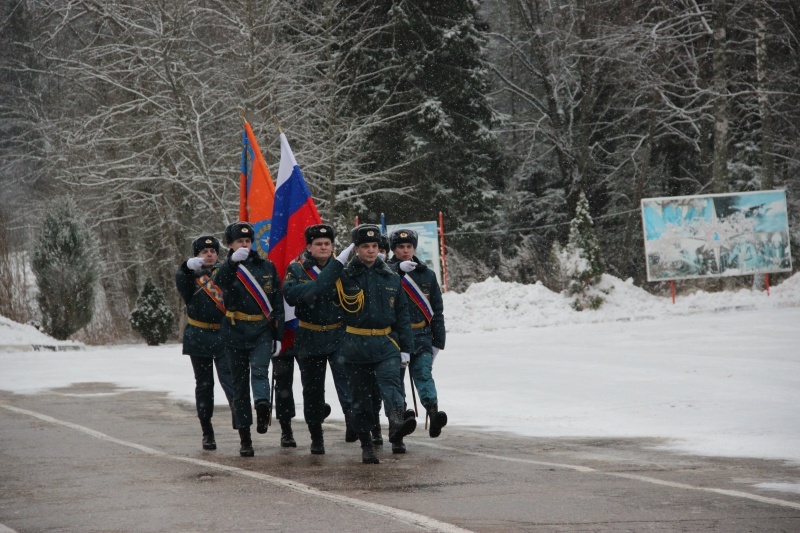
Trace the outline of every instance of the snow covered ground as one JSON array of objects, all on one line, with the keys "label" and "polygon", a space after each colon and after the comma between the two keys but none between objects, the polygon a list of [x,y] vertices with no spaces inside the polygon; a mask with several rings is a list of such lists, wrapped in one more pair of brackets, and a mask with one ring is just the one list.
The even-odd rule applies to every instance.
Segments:
[{"label": "snow covered ground", "polygon": [[[447,348],[438,355],[434,368],[441,409],[447,411],[452,425],[473,426],[534,436],[613,437],[661,437],[668,448],[688,453],[780,459],[800,463],[800,274],[771,289],[771,294],[748,291],[678,295],[677,304],[607,275],[603,282],[609,291],[606,304],[598,311],[573,312],[567,299],[539,285],[520,285],[492,279],[474,285],[463,294],[446,293],[444,305],[448,331]],[[143,345],[88,347],[85,351],[51,352],[0,352],[0,389],[25,394],[78,382],[112,382],[127,388],[170,392],[172,396],[192,403],[194,383],[190,363],[178,344],[150,348]],[[4,321],[0,331],[0,346],[9,345],[8,336],[33,342],[39,331]],[[329,378],[328,397],[334,408],[333,418],[342,419]],[[295,387],[295,401],[301,402],[299,375]],[[217,385],[217,402],[224,404],[224,396]]]}]

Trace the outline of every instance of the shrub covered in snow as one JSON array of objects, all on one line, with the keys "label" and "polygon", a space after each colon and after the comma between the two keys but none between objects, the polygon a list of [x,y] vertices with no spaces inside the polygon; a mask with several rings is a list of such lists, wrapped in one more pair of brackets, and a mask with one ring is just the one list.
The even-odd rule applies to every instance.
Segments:
[{"label": "shrub covered in snow", "polygon": [[603,264],[600,252],[600,246],[593,227],[593,222],[589,212],[589,205],[585,196],[582,192],[576,206],[575,216],[571,222],[568,242],[565,248],[556,247],[554,253],[564,276],[568,281],[567,290],[568,294],[575,297],[572,304],[576,310],[591,309],[596,309],[600,307],[604,300],[602,293],[597,287],[603,274]]},{"label": "shrub covered in snow", "polygon": [[148,279],[137,299],[136,306],[131,313],[129,318],[132,328],[142,336],[150,347],[165,342],[171,330],[174,320],[174,315],[167,305],[165,297],[162,291],[156,287],[152,280]]},{"label": "shrub covered in snow", "polygon": [[78,213],[77,206],[70,197],[54,205],[45,218],[39,232],[33,254],[31,266],[36,278],[39,291],[38,302],[42,315],[42,325],[44,332],[62,341],[89,323],[93,315],[95,286],[98,276],[99,255],[92,237]]}]

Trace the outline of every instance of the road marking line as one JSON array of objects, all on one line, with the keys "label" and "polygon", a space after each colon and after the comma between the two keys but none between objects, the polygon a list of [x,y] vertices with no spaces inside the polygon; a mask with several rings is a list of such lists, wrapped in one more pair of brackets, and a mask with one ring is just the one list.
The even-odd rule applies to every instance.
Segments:
[{"label": "road marking line", "polygon": [[0,524],[0,533],[18,533],[17,531],[7,527],[2,524]]},{"label": "road marking line", "polygon": [[624,478],[658,485],[687,490],[703,491],[732,497],[752,500],[762,503],[796,509],[800,509],[800,503],[762,496],[741,491],[707,487],[702,487],[681,483],[663,480],[647,476],[618,472],[606,472],[592,468],[568,464],[547,462],[503,456],[499,455],[468,451],[432,443],[424,442],[413,442],[416,444],[463,454],[477,456],[509,462],[524,463],[572,470],[584,473],[596,473],[602,475]]},{"label": "road marking line", "polygon": [[405,524],[417,527],[427,531],[445,533],[475,533],[469,530],[419,514],[383,505],[336,494],[328,493],[301,483],[237,467],[224,465],[196,458],[176,456],[153,448],[116,438],[84,426],[61,420],[36,412],[0,403],[0,407],[4,408],[10,411],[36,418],[46,422],[72,429],[102,440],[135,449],[147,454],[223,471],[269,483],[311,496],[317,497],[383,516],[387,516]]}]

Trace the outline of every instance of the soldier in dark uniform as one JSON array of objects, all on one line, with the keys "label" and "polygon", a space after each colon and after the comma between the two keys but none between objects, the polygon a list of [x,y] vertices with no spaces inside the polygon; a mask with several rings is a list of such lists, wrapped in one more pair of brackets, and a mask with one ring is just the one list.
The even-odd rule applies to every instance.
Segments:
[{"label": "soldier in dark uniform", "polygon": [[224,351],[219,332],[225,308],[222,299],[222,292],[211,280],[211,276],[218,267],[219,241],[212,236],[202,236],[192,243],[193,256],[182,263],[176,274],[176,286],[187,307],[188,321],[184,331],[183,342],[183,353],[189,355],[194,370],[196,409],[203,433],[202,444],[203,449],[216,450],[215,436],[211,420],[214,409],[214,376],[213,369],[216,364],[219,381],[232,409],[233,392],[229,361]]},{"label": "soldier in dark uniform", "polygon": [[439,436],[443,427],[447,424],[447,414],[438,410],[438,397],[432,373],[432,365],[438,353],[445,345],[445,327],[442,294],[435,273],[414,255],[418,242],[418,235],[414,230],[400,229],[393,232],[389,238],[393,255],[390,264],[397,273],[404,277],[403,288],[410,300],[409,311],[414,338],[415,349],[411,354],[409,369],[422,404],[425,408],[430,421],[429,432],[430,437],[435,438]]},{"label": "soldier in dark uniform", "polygon": [[250,393],[250,384],[253,389],[253,399],[257,415],[257,432],[266,434],[271,410],[268,373],[271,356],[279,352],[284,329],[284,304],[276,268],[272,262],[261,257],[256,250],[251,249],[254,229],[248,222],[238,222],[228,226],[225,231],[226,242],[229,247],[228,257],[215,274],[214,281],[223,289],[226,318],[222,320],[221,335],[230,363],[234,393],[234,409],[241,442],[240,455],[250,457],[254,455],[250,430],[252,423],[252,411]]},{"label": "soldier in dark uniform", "polygon": [[352,383],[351,423],[361,443],[363,463],[380,463],[374,452],[370,431],[375,426],[372,397],[372,379],[375,374],[390,423],[389,440],[394,442],[413,432],[416,427],[415,419],[403,419],[403,393],[399,366],[408,363],[413,346],[413,335],[410,327],[407,299],[400,285],[400,278],[378,257],[379,227],[363,223],[352,231],[352,240],[356,247],[356,256],[345,268],[341,264],[348,259],[341,254],[331,266],[341,272],[337,288],[345,319],[346,330],[341,352]]},{"label": "soldier in dark uniform", "polygon": [[[311,454],[325,454],[322,424],[330,409],[325,403],[325,388],[326,366],[330,365],[336,391],[343,411],[348,420],[350,411],[350,389],[342,358],[339,353],[344,333],[343,311],[339,302],[336,283],[341,269],[331,268],[333,253],[334,230],[330,225],[321,224],[310,226],[305,230],[306,250],[297,261],[289,265],[283,284],[284,295],[288,304],[293,306],[299,322],[294,345],[288,352],[297,357],[303,386],[304,416],[311,435]],[[342,253],[346,259],[353,247]]]},{"label": "soldier in dark uniform", "polygon": [[[373,388],[372,392],[373,404],[373,413],[375,424],[371,432],[374,446],[383,446],[383,440],[380,419],[380,414],[382,402],[377,381],[373,374]],[[379,251],[378,256],[381,260],[388,263],[390,248],[388,237],[382,233],[378,246]]]}]

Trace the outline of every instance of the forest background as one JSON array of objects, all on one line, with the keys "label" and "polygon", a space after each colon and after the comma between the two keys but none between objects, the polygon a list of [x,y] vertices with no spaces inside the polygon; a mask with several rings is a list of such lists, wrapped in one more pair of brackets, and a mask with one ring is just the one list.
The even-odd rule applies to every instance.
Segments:
[{"label": "forest background", "polygon": [[[190,253],[190,241],[206,231],[217,235],[237,217],[242,125],[238,109],[244,109],[274,175],[280,154],[276,118],[287,135],[322,216],[344,235],[354,219],[376,223],[383,212],[390,224],[434,219],[444,212],[450,290],[491,277],[558,288],[565,281],[555,273],[552,246],[565,243],[581,193],[587,197],[606,272],[658,293],[665,285],[646,282],[640,203],[641,198],[785,188],[788,197],[792,248],[800,250],[800,3],[792,0],[254,0],[5,0],[0,10],[0,315],[22,322],[39,319],[29,263],[47,213],[67,204],[91,235],[93,261],[99,268],[92,322],[74,337],[94,343],[124,340],[132,334],[128,318],[147,279],[162,289],[175,316],[184,315],[173,281],[175,269]],[[753,283],[752,278],[681,282],[687,288]]]}]

